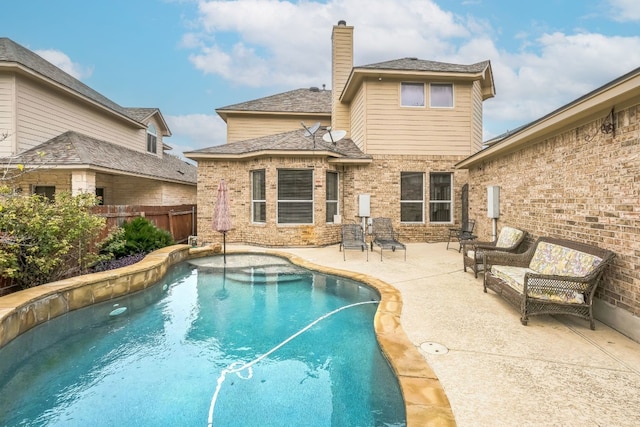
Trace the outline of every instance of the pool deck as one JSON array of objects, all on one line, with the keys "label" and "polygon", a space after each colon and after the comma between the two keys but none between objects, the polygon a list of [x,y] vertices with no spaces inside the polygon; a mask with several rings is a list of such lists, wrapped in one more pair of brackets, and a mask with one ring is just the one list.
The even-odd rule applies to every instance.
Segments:
[{"label": "pool deck", "polygon": [[528,326],[521,326],[519,312],[491,291],[483,293],[481,277],[475,279],[472,272],[463,272],[461,255],[456,250],[446,249],[446,243],[415,243],[407,245],[406,262],[402,251],[394,252],[384,251],[382,262],[378,248],[369,254],[368,263],[364,253],[352,250],[346,251],[346,262],[337,245],[318,248],[284,248],[270,249],[227,243],[227,250],[260,252],[266,249],[291,254],[315,265],[353,272],[356,278],[364,274],[388,283],[400,291],[403,303],[400,320],[405,333],[436,374],[449,401],[457,425],[461,427],[498,426],[640,426],[640,344],[597,321],[595,331],[590,330],[588,322],[571,316],[537,316],[530,318]]}]

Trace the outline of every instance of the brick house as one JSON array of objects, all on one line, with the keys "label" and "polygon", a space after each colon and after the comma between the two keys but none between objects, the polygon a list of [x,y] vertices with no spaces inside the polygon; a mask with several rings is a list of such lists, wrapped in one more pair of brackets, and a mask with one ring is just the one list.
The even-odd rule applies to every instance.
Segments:
[{"label": "brick house", "polygon": [[[7,38],[0,38],[0,165],[7,174],[2,184],[9,184],[13,191],[25,193],[37,192],[51,197],[56,191],[95,192],[107,204],[168,205],[191,204],[196,202],[196,167],[164,151],[171,149],[163,140],[172,134],[158,108],[127,108],[120,106],[24,47]],[[25,166],[24,173],[15,168],[19,163]],[[20,176],[11,178],[16,173]]]},{"label": "brick house", "polygon": [[451,64],[407,58],[353,67],[353,28],[341,20],[332,31],[332,91],[321,88],[299,89],[215,110],[227,124],[227,144],[189,152],[184,155],[198,162],[198,236],[201,241],[219,241],[222,237],[210,227],[218,182],[225,178],[230,191],[233,228],[227,235],[227,240],[270,246],[324,245],[340,242],[340,222],[361,222],[364,208],[369,208],[368,217],[389,217],[404,241],[443,241],[453,224],[459,224],[464,214],[461,201],[463,185],[467,183],[467,170],[455,169],[456,164],[482,148],[483,101],[495,94],[491,67],[488,61],[470,65]]},{"label": "brick house", "polygon": [[[477,220],[476,231],[482,238],[489,238],[495,229],[505,225],[519,226],[528,231],[533,239],[539,236],[555,236],[593,244],[616,252],[613,266],[608,269],[602,284],[597,291],[594,306],[594,317],[640,342],[640,67],[525,126],[491,141],[487,148],[458,163],[456,167],[469,172],[469,215]],[[500,190],[499,216],[496,228],[487,215],[487,186],[498,186]]]}]

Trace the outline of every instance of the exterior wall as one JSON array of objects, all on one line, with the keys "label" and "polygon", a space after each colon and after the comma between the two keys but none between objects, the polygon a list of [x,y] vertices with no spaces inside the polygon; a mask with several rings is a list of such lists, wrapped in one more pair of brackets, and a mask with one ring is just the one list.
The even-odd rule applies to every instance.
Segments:
[{"label": "exterior wall", "polygon": [[332,41],[332,108],[331,125],[333,129],[347,130],[347,137],[351,137],[350,132],[351,127],[349,106],[338,102],[353,67],[353,26],[339,25],[333,26]]},{"label": "exterior wall", "polygon": [[[325,223],[325,171],[336,169],[339,173],[339,209],[343,223],[359,222],[358,211],[358,195],[371,194],[371,216],[376,217],[391,217],[395,227],[404,241],[445,241],[452,223],[429,224],[428,217],[429,172],[453,172],[454,202],[453,212],[456,224],[460,221],[459,203],[462,185],[466,183],[467,171],[454,171],[453,165],[463,158],[454,156],[376,156],[372,164],[365,166],[333,166],[320,159],[302,158],[267,158],[241,162],[215,162],[203,160],[199,161],[198,188],[198,234],[200,242],[222,242],[222,234],[212,230],[211,225],[217,187],[221,179],[225,179],[229,188],[233,230],[227,233],[227,242],[241,242],[269,246],[315,246],[339,243],[341,225]],[[277,225],[275,206],[277,198],[277,172],[278,168],[313,168],[315,184],[315,213],[313,225]],[[425,171],[425,224],[400,224],[400,174],[404,171]],[[265,169],[267,215],[265,224],[251,224],[251,191],[250,170]]]},{"label": "exterior wall", "polygon": [[478,80],[473,83],[472,93],[471,128],[472,135],[471,140],[471,150],[470,154],[476,153],[482,149],[483,135],[483,104],[481,83]]},{"label": "exterior wall", "polygon": [[243,115],[242,116],[236,115],[231,115],[227,117],[227,143],[236,142],[280,133],[297,129],[303,130],[301,122],[310,127],[318,121],[324,126],[330,125],[330,120],[329,116],[321,118],[317,116],[298,116],[276,117],[272,115]]},{"label": "exterior wall", "polygon": [[[133,126],[107,116],[89,104],[81,104],[76,99],[22,77],[17,77],[16,82],[17,91],[16,100],[16,115],[17,119],[16,135],[18,143],[18,150],[23,151],[36,146],[67,131],[71,130],[135,150],[146,152],[146,129],[140,129]],[[162,139],[159,135],[158,142],[160,145]]]},{"label": "exterior wall", "polygon": [[[366,107],[363,111],[366,124],[366,150],[367,154],[392,155],[442,155],[467,156],[478,150],[471,144],[474,136],[471,119],[474,107],[472,83],[451,82],[454,86],[454,108],[429,108],[427,87],[426,107],[401,107],[400,102],[400,88],[401,80],[370,80],[366,82]],[[363,145],[365,141],[355,140],[356,144]],[[405,81],[419,82],[413,78]]]},{"label": "exterior wall", "polygon": [[[485,162],[482,166],[470,169],[470,217],[478,220],[476,231],[483,239],[491,235],[491,222],[486,216],[486,185],[500,185],[500,216],[497,226],[511,225],[525,229],[535,238],[539,236],[556,236],[596,245],[614,251],[617,255],[613,266],[606,271],[602,285],[597,289],[596,298],[607,307],[621,310],[629,314],[616,328],[638,340],[640,336],[640,194],[640,158],[637,151],[640,146],[640,104],[618,110],[615,115],[616,134],[603,134],[599,131],[602,118],[609,112],[604,111],[590,122],[554,135],[497,159]],[[630,329],[633,322],[636,336]]]},{"label": "exterior wall", "polygon": [[12,74],[4,73],[0,72],[0,157],[8,156],[15,152],[16,147],[14,105],[15,107],[15,89],[14,78]]},{"label": "exterior wall", "polygon": [[367,104],[367,82],[365,81],[356,94],[352,102],[350,111],[351,115],[350,124],[351,122],[351,128],[350,137],[364,153],[367,149],[366,145],[367,137],[367,123],[366,118]]}]

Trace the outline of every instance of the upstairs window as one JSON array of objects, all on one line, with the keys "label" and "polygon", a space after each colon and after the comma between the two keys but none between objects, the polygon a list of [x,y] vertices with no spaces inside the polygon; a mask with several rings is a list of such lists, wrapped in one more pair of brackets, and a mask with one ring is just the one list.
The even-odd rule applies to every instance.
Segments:
[{"label": "upstairs window", "polygon": [[149,124],[149,125],[147,129],[147,152],[153,153],[157,153],[157,132],[155,127],[153,124]]},{"label": "upstairs window", "polygon": [[338,214],[338,172],[326,172],[326,223],[334,223],[334,215]]},{"label": "upstairs window", "polygon": [[403,82],[401,85],[401,106],[408,107],[425,107],[425,91],[423,83],[407,83]]},{"label": "upstairs window", "polygon": [[252,190],[251,194],[252,202],[252,222],[257,223],[266,223],[266,193],[265,174],[265,170],[256,170],[251,172]]},{"label": "upstairs window", "polygon": [[313,169],[295,170],[290,170],[282,169],[278,171],[278,191],[277,212],[278,224],[312,224],[314,207],[313,204]]},{"label": "upstairs window", "polygon": [[424,174],[421,172],[401,172],[401,195],[400,199],[401,217],[401,222],[406,222],[419,223],[423,222],[424,202]]},{"label": "upstairs window", "polygon": [[435,108],[453,108],[453,84],[434,83],[430,83],[430,107]]},{"label": "upstairs window", "polygon": [[446,222],[448,223],[452,221],[452,173],[432,173],[430,176],[430,222]]}]

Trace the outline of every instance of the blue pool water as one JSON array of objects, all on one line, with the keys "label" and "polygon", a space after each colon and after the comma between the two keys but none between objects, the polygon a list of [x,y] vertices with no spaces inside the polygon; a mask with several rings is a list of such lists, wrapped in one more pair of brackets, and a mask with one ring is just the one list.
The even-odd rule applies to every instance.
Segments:
[{"label": "blue pool water", "polygon": [[311,426],[405,426],[405,410],[396,378],[379,350],[372,327],[378,294],[361,283],[296,267],[281,258],[258,255],[228,255],[224,269],[220,257],[205,258],[174,266],[161,282],[146,291],[63,315],[35,328],[0,349],[0,425],[5,426]]}]

